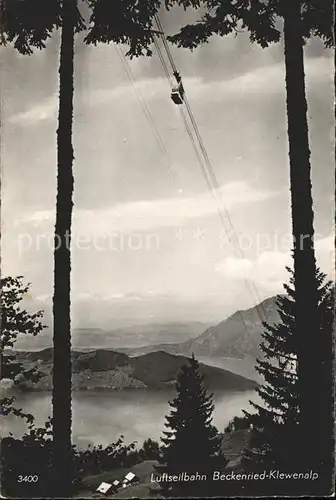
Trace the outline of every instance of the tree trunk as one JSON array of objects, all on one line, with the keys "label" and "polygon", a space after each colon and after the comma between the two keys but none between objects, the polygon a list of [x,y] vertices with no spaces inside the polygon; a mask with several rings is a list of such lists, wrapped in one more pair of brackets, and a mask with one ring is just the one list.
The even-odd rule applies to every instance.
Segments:
[{"label": "tree trunk", "polygon": [[313,210],[310,157],[308,130],[303,51],[303,41],[301,31],[300,0],[283,1],[285,7],[284,20],[285,55],[289,151],[292,215],[292,227],[294,243],[294,276],[296,296],[296,332],[298,355],[299,399],[300,415],[300,444],[303,460],[302,467],[309,466],[309,471],[319,464],[318,456],[319,444],[319,416],[325,409],[320,406],[318,399],[321,383],[321,379],[319,375],[320,363],[320,347],[317,300],[316,265],[314,247]]},{"label": "tree trunk", "polygon": [[55,478],[53,496],[68,497],[72,480],[71,431],[72,418],[71,405],[71,384],[72,380],[71,365],[71,330],[70,307],[70,283],[71,263],[70,244],[71,232],[73,181],[73,148],[72,144],[74,56],[74,28],[77,0],[63,0],[62,14],[63,18],[61,41],[59,75],[59,106],[57,140],[57,188],[54,260],[53,332],[53,392],[52,396],[53,414],[53,455]]}]

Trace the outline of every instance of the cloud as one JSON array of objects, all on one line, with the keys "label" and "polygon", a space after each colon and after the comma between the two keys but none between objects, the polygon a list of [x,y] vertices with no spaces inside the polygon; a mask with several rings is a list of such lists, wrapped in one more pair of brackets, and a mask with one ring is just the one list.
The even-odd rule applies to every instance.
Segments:
[{"label": "cloud", "polygon": [[[158,314],[166,314],[164,301],[157,298],[158,293],[171,292],[180,299],[169,309],[171,317],[186,314],[185,301],[202,296],[202,307],[189,306],[190,314],[214,314],[221,319],[226,312],[249,305],[244,279],[246,273],[260,279],[266,274],[266,284],[270,289],[282,284],[283,256],[287,249],[280,246],[264,246],[255,252],[256,235],[266,235],[271,242],[273,229],[280,234],[289,230],[290,208],[288,184],[284,68],[282,48],[262,50],[239,37],[225,40],[214,37],[209,44],[194,52],[176,49],[176,57],[193,111],[220,184],[224,185],[223,196],[237,233],[253,243],[245,252],[246,261],[230,260],[214,271],[214,264],[236,254],[227,238],[222,243],[216,205],[211,195],[197,194],[204,190],[204,180],[200,173],[177,107],[171,102],[169,87],[157,57],[138,59],[130,63],[137,87],[150,112],[175,171],[175,177],[162,167],[166,156],[157,145],[137,99],[137,95],[112,47],[84,48],[76,54],[76,71],[74,129],[75,164],[74,250],[72,256],[72,289],[74,301],[77,294],[96,308],[96,314],[83,305],[83,312],[98,323],[100,317],[98,306],[105,296],[110,296],[106,310],[114,306],[120,316],[132,316],[151,301],[143,299],[144,289],[154,289]],[[1,251],[5,273],[22,274],[33,284],[36,296],[52,291],[56,140],[57,98],[57,43],[53,52],[34,63],[34,58],[11,59],[6,72],[5,133],[4,166],[6,183],[3,218],[4,246]],[[312,165],[318,165],[313,174],[318,230],[326,231],[331,208],[326,204],[332,182],[329,178],[331,117],[328,113],[331,97],[332,58],[313,58],[306,60],[307,91],[311,118]],[[109,242],[100,238],[102,232],[123,234],[125,242],[136,233],[135,247],[139,233],[143,243],[141,250],[97,251]],[[205,241],[197,241],[193,236],[194,225],[206,229]],[[90,239],[90,245],[75,246],[77,235]],[[187,235],[182,242],[174,236],[180,226]],[[153,237],[147,250],[147,235],[159,236],[159,249]],[[127,296],[130,292],[139,293],[140,302]],[[20,251],[20,235],[27,236]],[[260,261],[252,257],[264,253]],[[125,301],[130,309],[121,310]],[[38,240],[46,232],[48,239]],[[225,65],[218,65],[218,60],[225,60]],[[231,181],[245,181],[238,186]],[[277,189],[283,193],[275,199]],[[119,240],[114,240],[115,245],[119,250]],[[29,163],[30,169],[21,168]],[[111,298],[123,294],[123,298]]]},{"label": "cloud", "polygon": [[215,265],[215,270],[224,276],[233,280],[244,280],[251,281],[267,290],[274,292],[279,291],[282,287],[286,274],[285,267],[291,264],[291,258],[289,254],[285,254],[278,252],[272,252],[268,251],[260,254],[257,259],[253,260],[244,258],[227,258]]},{"label": "cloud", "polygon": [[[232,95],[238,98],[245,97],[251,94],[258,95],[285,92],[285,71],[283,62],[260,67],[230,79],[224,79],[216,81],[207,81],[200,77],[187,77],[183,79],[186,92],[192,100],[208,98],[212,101],[217,99],[224,100],[232,99]],[[135,81],[122,83],[111,88],[95,88],[90,90],[87,96],[83,96],[80,100],[88,108],[92,108],[113,102],[131,105],[139,98],[139,94],[147,101],[159,98],[166,98],[170,104],[167,82],[164,77],[159,77],[143,79],[137,79],[137,75],[134,71],[133,76]],[[24,126],[32,125],[56,118],[58,103],[58,94],[54,94],[49,98],[35,104],[29,109],[14,115],[8,121]],[[307,58],[305,67],[307,81],[324,81],[329,78],[331,83],[333,74],[332,59],[325,57]],[[74,104],[75,112],[77,107],[76,102],[77,94],[76,91]],[[78,111],[82,111],[83,104],[78,104]]]},{"label": "cloud", "polygon": [[[58,107],[58,94],[53,94],[52,96],[40,102],[36,103],[28,110],[15,114],[9,119],[9,122],[24,126],[34,125],[47,120],[56,119]],[[134,101],[138,98],[132,83],[123,83],[122,85],[118,85],[109,89],[96,89],[90,91],[85,102],[85,107],[90,108],[103,105],[114,101],[118,103]],[[164,78],[156,78],[139,81],[136,85],[139,92],[148,100],[154,99],[159,95],[167,94],[167,84]],[[75,91],[74,100],[74,106],[75,112],[77,107],[76,102],[77,95]],[[80,103],[79,108],[84,108]]]},{"label": "cloud", "polygon": [[124,298],[126,296],[122,293],[115,293],[111,295],[110,294],[109,298],[119,300]]},{"label": "cloud", "polygon": [[41,294],[35,297],[36,302],[37,301],[40,302],[44,302],[52,300],[52,296],[49,294]]},{"label": "cloud", "polygon": [[237,279],[246,279],[251,272],[253,268],[253,264],[251,260],[244,258],[238,259],[234,257],[228,257],[223,260],[215,265],[215,271],[220,273],[230,278]]},{"label": "cloud", "polygon": [[317,264],[323,272],[327,273],[331,279],[335,280],[335,234],[333,233],[328,236],[320,239],[316,241],[315,246],[316,252]]},{"label": "cloud", "polygon": [[[262,252],[254,259],[229,257],[220,262],[215,265],[215,271],[227,278],[234,280],[244,280],[251,281],[268,291],[273,293],[277,293],[281,292],[283,285],[289,278],[285,267],[293,267],[293,260],[290,251],[279,251],[275,250]],[[319,268],[330,277],[334,277],[334,271],[335,253],[333,241],[334,236],[330,235],[316,241],[315,245],[317,262]]]},{"label": "cloud", "polygon": [[56,94],[42,101],[25,111],[16,114],[12,116],[9,120],[12,124],[30,126],[48,120],[56,118],[58,104],[57,101],[57,96]]},{"label": "cloud", "polygon": [[[225,90],[234,93],[272,93],[280,91],[284,93],[285,89],[285,67],[283,62],[272,64],[255,69],[225,82],[218,82],[216,86],[225,87]],[[329,76],[330,82],[332,82],[333,75],[332,66],[332,58],[319,57],[306,60],[305,66],[306,78],[308,81],[317,80],[322,81]]]},{"label": "cloud", "polygon": [[[73,230],[74,234],[93,235],[103,235],[117,233],[128,233],[136,231],[144,231],[162,227],[174,227],[183,225],[189,220],[210,216],[217,214],[219,205],[215,200],[219,200],[220,206],[229,209],[242,205],[264,201],[279,194],[275,192],[258,190],[244,182],[233,182],[222,186],[216,194],[216,199],[211,192],[187,197],[179,197],[165,198],[147,201],[139,201],[120,204],[110,208],[95,210],[74,210]],[[36,211],[15,222],[17,226],[23,223],[31,224],[36,227],[44,228],[54,221],[55,216],[53,211]]]}]

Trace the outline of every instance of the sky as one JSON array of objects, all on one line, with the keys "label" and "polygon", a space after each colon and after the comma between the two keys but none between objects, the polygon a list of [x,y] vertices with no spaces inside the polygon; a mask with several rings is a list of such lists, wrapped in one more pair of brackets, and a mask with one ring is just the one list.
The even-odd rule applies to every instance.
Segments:
[{"label": "sky", "polygon": [[[79,36],[76,41],[74,116],[75,180],[72,248],[72,296],[74,325],[106,327],[124,322],[192,320],[219,321],[239,309],[250,307],[267,297],[282,292],[282,283],[287,280],[286,265],[290,265],[291,231],[288,154],[283,52],[282,43],[263,49],[250,43],[247,34],[223,38],[213,37],[208,44],[192,52],[172,47],[172,54],[183,79],[185,90],[219,185],[220,205],[208,189],[177,106],[171,101],[169,86],[156,51],[151,58],[125,59],[125,46],[85,46]],[[19,55],[10,47],[0,49],[1,74],[2,170],[2,275],[22,275],[32,284],[31,298],[50,307],[53,275],[53,228],[55,217],[56,178],[56,145],[59,37],[56,33],[45,50],[28,57]],[[305,58],[317,254],[318,264],[326,274],[332,274],[334,169],[333,154],[333,56],[318,39],[312,39],[305,49]],[[184,21],[192,21],[196,15],[174,11],[161,17],[166,33],[174,33]],[[218,215],[219,205],[227,211],[232,232],[228,235]]]}]

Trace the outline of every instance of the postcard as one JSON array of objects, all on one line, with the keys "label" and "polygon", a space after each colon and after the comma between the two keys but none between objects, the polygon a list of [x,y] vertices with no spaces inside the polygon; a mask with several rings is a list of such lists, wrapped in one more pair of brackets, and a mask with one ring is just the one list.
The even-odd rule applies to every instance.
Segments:
[{"label": "postcard", "polygon": [[335,251],[334,74],[333,3],[329,0],[141,0],[0,0],[1,210],[1,496],[7,498],[201,498],[333,496],[334,492],[334,431]]}]

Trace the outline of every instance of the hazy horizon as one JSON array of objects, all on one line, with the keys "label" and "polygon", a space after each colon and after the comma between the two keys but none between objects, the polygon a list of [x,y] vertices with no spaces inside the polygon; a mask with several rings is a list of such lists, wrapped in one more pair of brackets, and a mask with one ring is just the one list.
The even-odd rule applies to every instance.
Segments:
[{"label": "hazy horizon", "polygon": [[[223,323],[241,312],[254,311],[255,319],[260,322],[260,318],[256,307],[236,310],[231,314],[212,321],[198,321],[194,316],[188,320],[184,318],[184,320],[150,321],[146,318],[137,321],[130,317],[125,317],[123,322],[112,318],[104,324],[98,321],[92,325],[83,323],[83,317],[79,315],[78,322],[72,321],[72,345],[74,349],[134,348],[160,344],[179,343],[189,339],[193,339],[204,333],[209,328]],[[38,350],[52,346],[52,313],[50,309],[43,317],[43,322],[47,327],[36,337],[19,334],[15,347],[19,350]],[[271,312],[276,300],[276,295],[265,299],[262,310],[266,318],[272,322],[273,313],[268,319],[268,309],[266,303],[271,304]],[[30,300],[25,299],[23,304],[28,310],[33,311],[41,309],[43,304]]]}]

